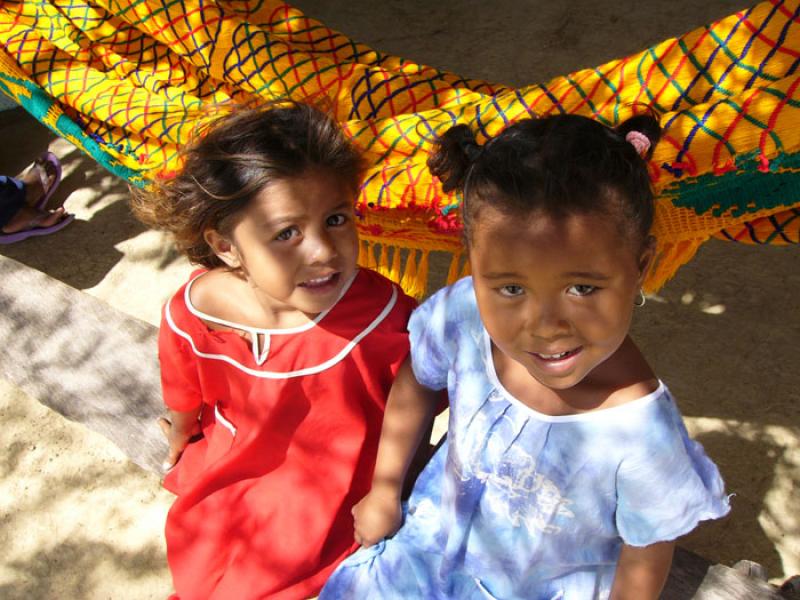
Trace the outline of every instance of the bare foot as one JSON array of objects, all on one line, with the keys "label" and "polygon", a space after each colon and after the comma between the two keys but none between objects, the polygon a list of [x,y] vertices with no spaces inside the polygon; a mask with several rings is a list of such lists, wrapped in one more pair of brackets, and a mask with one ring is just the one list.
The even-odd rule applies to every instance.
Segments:
[{"label": "bare foot", "polygon": [[30,206],[23,206],[2,229],[2,233],[7,234],[15,233],[29,229],[51,227],[68,216],[64,208],[60,207],[54,210],[40,211]]}]

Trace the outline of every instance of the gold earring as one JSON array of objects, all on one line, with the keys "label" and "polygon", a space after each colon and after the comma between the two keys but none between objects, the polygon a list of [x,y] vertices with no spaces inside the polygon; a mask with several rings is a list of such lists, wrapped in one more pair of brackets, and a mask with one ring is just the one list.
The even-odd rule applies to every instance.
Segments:
[{"label": "gold earring", "polygon": [[644,294],[642,289],[640,287],[638,294],[638,295],[634,302],[634,306],[639,307],[643,307],[646,303],[646,297]]}]

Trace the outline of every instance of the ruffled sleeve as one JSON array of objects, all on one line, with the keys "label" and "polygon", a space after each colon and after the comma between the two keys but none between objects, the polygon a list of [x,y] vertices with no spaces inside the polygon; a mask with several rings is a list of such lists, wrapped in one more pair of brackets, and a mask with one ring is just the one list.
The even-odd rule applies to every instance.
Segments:
[{"label": "ruffled sleeve", "polygon": [[419,383],[431,389],[440,390],[447,387],[448,372],[454,355],[458,337],[457,318],[460,303],[459,297],[466,280],[462,280],[451,286],[443,289],[432,296],[414,311],[409,322],[412,365],[414,373]]},{"label": "ruffled sleeve", "polygon": [[719,518],[730,511],[729,500],[724,489],[724,483],[716,466],[706,454],[701,444],[690,439],[673,399],[669,398],[657,404],[658,413],[641,437],[642,443],[640,448],[622,461],[617,474],[617,505],[616,522],[619,533],[625,543],[634,546],[646,546],[657,542],[673,540],[693,530],[700,521]]}]

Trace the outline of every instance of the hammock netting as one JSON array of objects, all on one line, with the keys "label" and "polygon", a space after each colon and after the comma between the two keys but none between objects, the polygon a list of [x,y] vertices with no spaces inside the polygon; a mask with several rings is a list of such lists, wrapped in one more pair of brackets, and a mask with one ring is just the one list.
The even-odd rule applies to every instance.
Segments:
[{"label": "hammock netting", "polygon": [[29,0],[5,0],[0,6],[0,89],[58,135],[70,141],[110,171],[139,187],[180,168],[178,153],[197,125],[223,104],[289,99],[325,104],[371,164],[358,199],[362,245],[360,263],[381,270],[418,297],[425,292],[430,250],[451,252],[450,281],[469,269],[462,257],[458,197],[445,193],[424,166],[435,136],[456,123],[467,123],[482,141],[520,118],[555,113],[580,113],[612,126],[648,106],[658,111],[665,132],[648,167],[657,196],[654,234],[658,241],[657,260],[645,283],[648,291],[657,289],[711,237],[757,244],[797,244],[800,233],[800,0],[771,0],[625,58],[519,89],[461,77],[379,52],[330,29],[289,5],[269,0]]}]

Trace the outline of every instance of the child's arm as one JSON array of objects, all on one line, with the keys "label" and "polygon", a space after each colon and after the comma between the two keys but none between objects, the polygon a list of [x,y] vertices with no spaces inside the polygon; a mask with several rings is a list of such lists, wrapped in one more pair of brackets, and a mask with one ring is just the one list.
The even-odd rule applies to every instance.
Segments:
[{"label": "child's arm", "polygon": [[425,387],[418,383],[414,375],[409,357],[400,368],[389,395],[385,412],[371,490],[352,510],[355,521],[355,540],[365,548],[396,532],[401,525],[402,513],[400,503],[404,479],[410,463],[433,416],[440,399],[440,393]]},{"label": "child's arm", "polygon": [[201,410],[200,405],[195,409],[182,412],[171,410],[169,412],[169,419],[163,417],[159,419],[159,426],[167,439],[169,447],[167,458],[162,465],[163,469],[166,471],[172,468],[177,462],[192,436],[200,433],[199,415]]},{"label": "child's arm", "polygon": [[202,404],[202,394],[195,356],[185,339],[175,333],[169,323],[170,303],[165,306],[158,338],[158,354],[161,372],[162,394],[168,413],[168,417],[159,419],[158,424],[166,438],[169,446],[167,457],[162,464],[162,468],[165,472],[174,467],[191,438],[201,432],[199,420]]},{"label": "child's arm", "polygon": [[666,580],[671,565],[675,541],[657,543],[643,547],[623,545],[616,571],[611,593],[610,600],[656,600],[659,596]]}]

